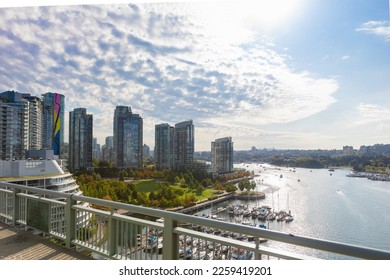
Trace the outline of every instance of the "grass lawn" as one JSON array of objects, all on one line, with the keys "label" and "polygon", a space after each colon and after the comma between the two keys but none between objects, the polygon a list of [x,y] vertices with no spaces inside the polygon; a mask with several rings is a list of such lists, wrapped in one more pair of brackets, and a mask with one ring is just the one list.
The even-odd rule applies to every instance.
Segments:
[{"label": "grass lawn", "polygon": [[203,191],[201,196],[198,197],[198,200],[209,199],[207,198],[212,197],[215,191],[214,189],[207,189]]},{"label": "grass lawn", "polygon": [[[134,182],[135,187],[138,192],[142,192],[147,193],[154,191],[157,189],[158,181],[154,179],[146,179],[144,180],[138,180]],[[198,201],[206,199],[213,196],[215,191],[214,189],[205,189],[202,193],[202,195],[197,197],[198,199],[197,198]],[[171,187],[179,189],[183,189],[179,186],[171,185]]]},{"label": "grass lawn", "polygon": [[147,179],[143,180],[138,180],[134,182],[135,188],[138,192],[151,192],[156,190],[157,188],[157,181],[153,179]]},{"label": "grass lawn", "polygon": [[[160,181],[153,179],[146,179],[142,180],[138,180],[134,182],[135,188],[138,192],[143,192],[148,193],[156,190],[157,188],[157,186]],[[181,189],[181,187],[173,185],[171,185],[171,187]]]}]

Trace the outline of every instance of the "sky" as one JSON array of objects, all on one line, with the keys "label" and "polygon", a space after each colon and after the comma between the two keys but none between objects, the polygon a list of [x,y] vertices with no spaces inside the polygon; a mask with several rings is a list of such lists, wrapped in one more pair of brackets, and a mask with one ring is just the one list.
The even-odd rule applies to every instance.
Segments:
[{"label": "sky", "polygon": [[166,123],[173,124],[192,119],[195,127],[195,151],[210,151],[211,142],[218,138],[231,136],[236,150],[247,150],[254,146],[258,148],[295,149],[340,149],[346,145],[357,147],[379,143],[390,143],[390,27],[389,0],[239,0],[240,1],[165,1],[121,3],[117,1],[95,1],[91,4],[87,1],[50,1],[30,1],[27,8],[25,1],[0,1],[0,92],[11,90],[30,93],[37,96],[47,92],[57,92],[65,95],[66,111],[65,128],[67,132],[68,113],[76,108],[85,108],[94,118],[94,135],[102,145],[106,136],[113,135],[113,118],[115,106],[131,106],[132,112],[143,117],[144,143],[154,149],[154,129],[156,124]]}]

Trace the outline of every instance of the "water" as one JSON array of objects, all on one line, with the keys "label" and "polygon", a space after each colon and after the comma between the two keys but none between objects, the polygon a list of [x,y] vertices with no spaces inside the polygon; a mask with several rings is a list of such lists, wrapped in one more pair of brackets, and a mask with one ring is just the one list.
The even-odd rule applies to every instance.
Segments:
[{"label": "water", "polygon": [[[363,178],[353,178],[345,176],[351,171],[339,169],[331,172],[326,169],[281,168],[263,164],[238,164],[236,168],[244,168],[255,173],[255,180],[257,184],[257,190],[266,193],[266,198],[261,200],[248,202],[242,201],[230,201],[229,204],[246,204],[250,207],[267,205],[276,210],[290,210],[295,219],[290,223],[273,221],[265,223],[269,229],[299,235],[323,239],[390,251],[390,182],[373,181]],[[266,246],[288,248],[288,245],[269,241]],[[324,253],[314,253],[315,256],[325,258],[338,258],[337,256]],[[312,250],[304,248],[298,250],[294,249],[295,253],[312,254]]]}]

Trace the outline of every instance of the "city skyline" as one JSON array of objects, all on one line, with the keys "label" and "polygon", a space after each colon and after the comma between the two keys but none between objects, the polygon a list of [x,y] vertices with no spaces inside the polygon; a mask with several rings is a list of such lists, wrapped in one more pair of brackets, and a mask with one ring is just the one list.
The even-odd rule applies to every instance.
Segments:
[{"label": "city skyline", "polygon": [[387,77],[390,69],[388,50],[390,42],[389,1],[334,1],[291,0],[268,3],[261,1],[221,1],[190,3],[183,1],[160,3],[112,4],[106,5],[0,8],[0,37],[3,43],[0,47],[0,81],[4,91],[13,90],[39,96],[46,92],[57,92],[65,96],[65,139],[68,139],[69,112],[76,108],[86,108],[94,117],[94,135],[102,145],[106,136],[113,135],[112,121],[116,105],[129,106],[143,117],[144,123],[143,143],[154,148],[154,126],[160,123],[175,123],[192,119],[196,128],[195,151],[208,151],[213,140],[229,135],[235,140],[235,150],[248,150],[251,146],[288,149],[341,149],[344,145],[359,146],[390,142],[390,82]]}]

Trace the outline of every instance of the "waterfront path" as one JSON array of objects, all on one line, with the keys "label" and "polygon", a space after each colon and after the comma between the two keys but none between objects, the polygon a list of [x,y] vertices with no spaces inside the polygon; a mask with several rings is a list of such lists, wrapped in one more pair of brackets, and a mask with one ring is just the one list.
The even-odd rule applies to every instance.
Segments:
[{"label": "waterfront path", "polygon": [[0,260],[91,260],[92,258],[70,249],[68,249],[60,245],[52,243],[46,238],[37,234],[35,234],[31,231],[25,231],[24,228],[18,228],[12,227],[0,222]]}]

